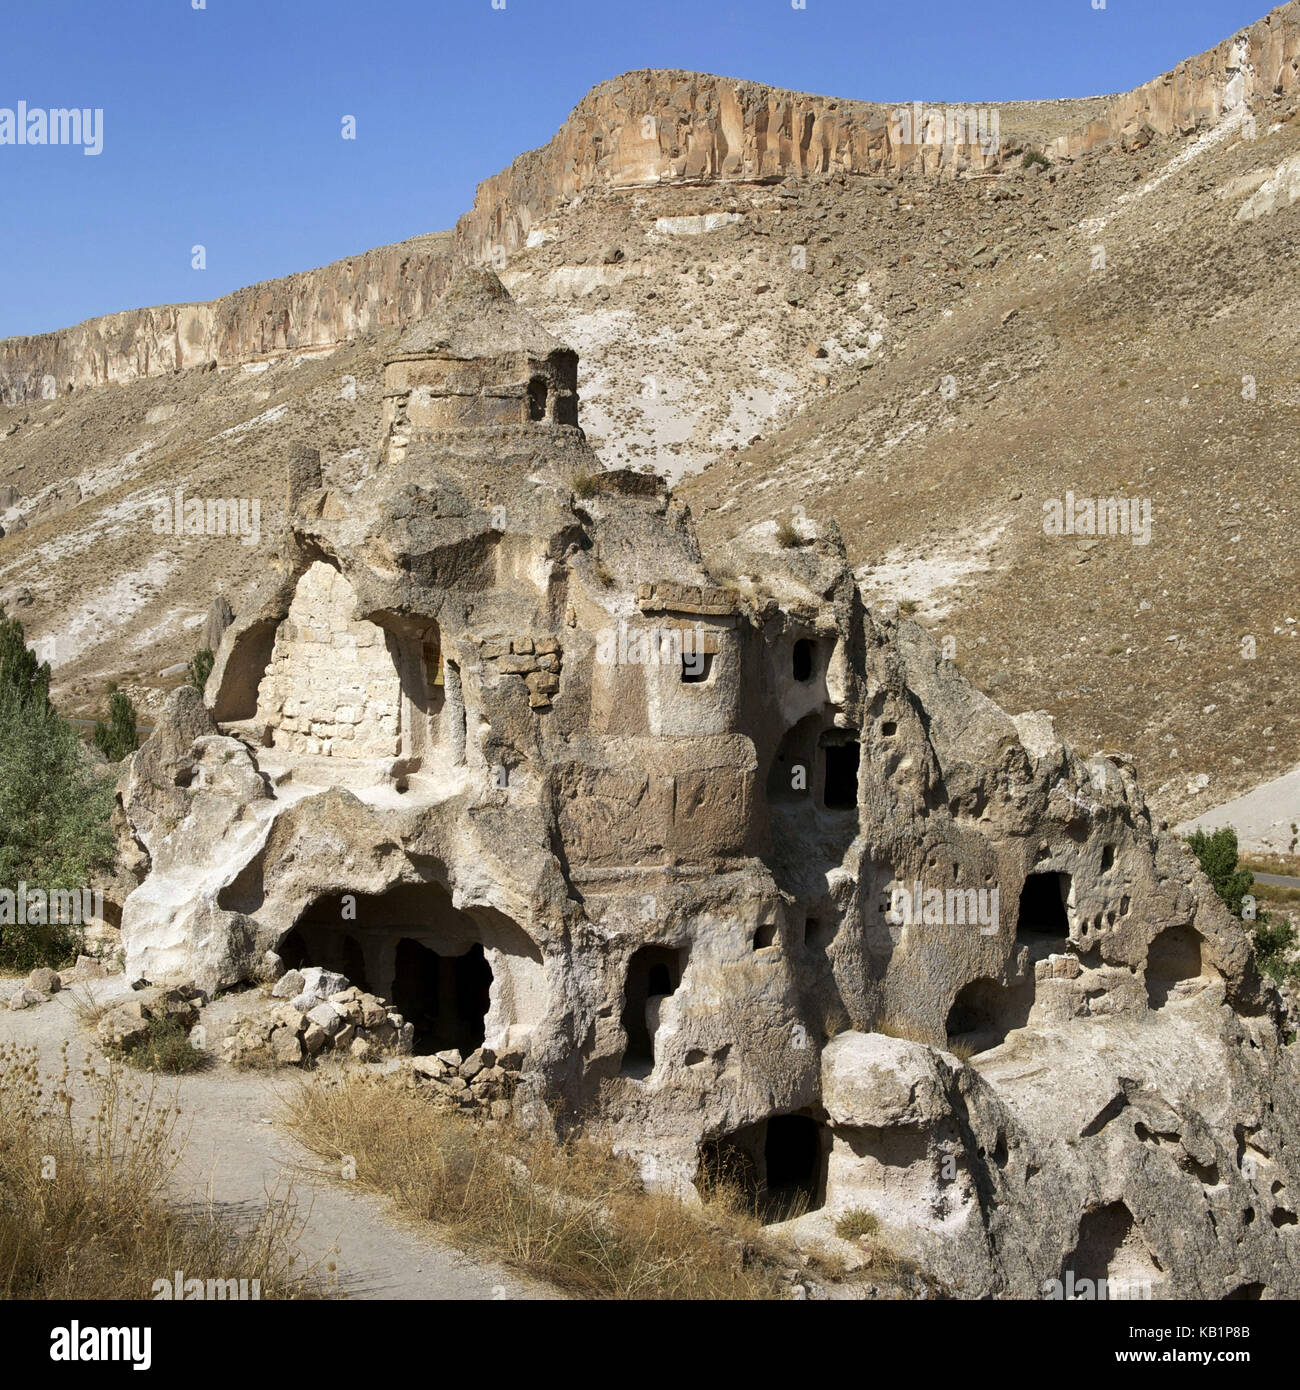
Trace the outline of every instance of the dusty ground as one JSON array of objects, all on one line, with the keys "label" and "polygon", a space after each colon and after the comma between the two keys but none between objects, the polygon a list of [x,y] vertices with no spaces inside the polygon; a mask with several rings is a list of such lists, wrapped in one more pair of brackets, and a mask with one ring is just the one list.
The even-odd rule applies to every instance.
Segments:
[{"label": "dusty ground", "polygon": [[[306,1265],[319,1264],[323,1280],[333,1280],[336,1296],[372,1299],[505,1299],[553,1297],[554,1293],[489,1263],[471,1258],[394,1217],[379,1197],[349,1188],[321,1172],[320,1162],[285,1134],[276,1123],[285,1076],[239,1072],[220,1062],[203,1072],[157,1078],[159,1096],[175,1096],[181,1111],[180,1130],[188,1136],[171,1189],[178,1204],[211,1200],[234,1215],[252,1218],[270,1194],[294,1193],[305,1226],[299,1244]],[[0,1010],[0,1040],[37,1047],[45,1070],[55,1070],[61,1045],[69,1041],[74,1078],[87,1057],[102,1065],[103,1058],[65,996],[55,995],[50,1002],[21,1011]],[[103,1001],[131,993],[121,976],[76,987]],[[236,995],[205,1008],[203,1022],[214,1033]],[[7,999],[19,982],[0,979],[0,997]],[[338,1266],[335,1277],[323,1271],[328,1260]]]},{"label": "dusty ground", "polygon": [[1241,851],[1268,854],[1294,855],[1300,843],[1300,766],[1285,775],[1261,785],[1245,795],[1215,808],[1178,827],[1180,833],[1188,834],[1197,828],[1211,831],[1226,825],[1236,829]]}]

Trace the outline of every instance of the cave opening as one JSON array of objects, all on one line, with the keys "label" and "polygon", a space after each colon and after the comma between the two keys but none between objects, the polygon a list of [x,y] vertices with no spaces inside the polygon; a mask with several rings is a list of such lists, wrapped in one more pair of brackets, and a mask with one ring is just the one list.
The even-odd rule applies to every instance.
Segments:
[{"label": "cave opening", "polygon": [[659,1023],[659,1008],[663,999],[674,993],[680,984],[683,966],[681,951],[666,947],[653,945],[639,948],[629,962],[621,1021],[627,1038],[622,1065],[622,1074],[641,1077],[649,1074],[654,1064],[654,1039]]},{"label": "cave opening", "polygon": [[398,940],[392,993],[394,1006],[414,1028],[417,1055],[458,1048],[464,1057],[483,1045],[493,976],[480,942],[459,956],[442,955],[421,942],[405,937]]}]

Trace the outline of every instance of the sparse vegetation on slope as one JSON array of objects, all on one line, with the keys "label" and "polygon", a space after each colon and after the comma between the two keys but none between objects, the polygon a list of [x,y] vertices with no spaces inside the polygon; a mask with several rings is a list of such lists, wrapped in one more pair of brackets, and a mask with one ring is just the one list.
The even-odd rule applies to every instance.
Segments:
[{"label": "sparse vegetation on slope", "polygon": [[205,690],[207,681],[215,663],[214,654],[210,649],[205,648],[198,651],[189,663],[189,682],[202,694]]},{"label": "sparse vegetation on slope", "polygon": [[519,1269],[577,1295],[598,1298],[675,1299],[774,1299],[786,1296],[775,1259],[763,1254],[761,1228],[734,1193],[717,1189],[699,1212],[668,1195],[646,1194],[635,1171],[581,1137],[559,1144],[540,1131],[526,1135],[500,1126],[488,1128],[436,1110],[416,1094],[382,1079],[348,1071],[327,1084],[304,1082],[290,1099],[287,1123],[302,1143],[332,1164],[352,1156],[359,1184],[387,1194],[411,1215],[445,1226],[456,1241],[488,1252]]}]

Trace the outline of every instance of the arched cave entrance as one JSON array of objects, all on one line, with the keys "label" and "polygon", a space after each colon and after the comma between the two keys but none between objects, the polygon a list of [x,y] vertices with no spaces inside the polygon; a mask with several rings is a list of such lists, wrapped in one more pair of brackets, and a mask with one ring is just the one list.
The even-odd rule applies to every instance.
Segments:
[{"label": "arched cave entrance", "polygon": [[992,979],[982,978],[969,983],[957,993],[947,1015],[946,1030],[949,1050],[960,1056],[972,1056],[998,1046],[1011,1031],[1026,1026],[1034,1000],[1034,984],[1032,978],[1007,987]]},{"label": "arched cave entrance", "polygon": [[1168,928],[1157,936],[1149,945],[1145,978],[1149,1005],[1153,1009],[1162,1008],[1173,999],[1194,993],[1218,973],[1203,960],[1203,939],[1191,926],[1181,925]]},{"label": "arched cave entrance", "polygon": [[830,1133],[826,1126],[809,1114],[783,1114],[769,1118],[710,1139],[701,1146],[696,1186],[702,1193],[724,1186],[740,1197],[766,1225],[786,1220],[824,1206]]},{"label": "arched cave entrance", "polygon": [[277,949],[287,966],[321,965],[346,975],[352,982],[389,1000],[415,1028],[417,1053],[486,1045],[502,1050],[523,1045],[546,1010],[545,974],[540,950],[518,924],[491,907],[455,908],[448,890],[437,884],[402,884],[378,895],[329,893],[309,904]]}]

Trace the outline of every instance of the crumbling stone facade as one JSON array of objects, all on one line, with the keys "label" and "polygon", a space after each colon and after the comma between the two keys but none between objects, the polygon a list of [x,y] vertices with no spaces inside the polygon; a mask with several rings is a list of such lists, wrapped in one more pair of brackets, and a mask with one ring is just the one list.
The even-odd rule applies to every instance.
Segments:
[{"label": "crumbling stone facade", "polygon": [[297,753],[362,757],[394,757],[400,750],[398,735],[400,681],[382,628],[354,618],[355,596],[345,576],[327,564],[318,561],[302,576],[286,619],[277,630],[269,667],[259,687],[257,719],[271,731],[272,745]]},{"label": "crumbling stone facade", "polygon": [[561,1127],[578,1120],[638,1161],[646,1181],[691,1197],[715,1165],[744,1176],[776,1217],[806,1206],[791,1228],[799,1240],[830,1241],[835,1215],[858,1206],[875,1212],[892,1242],[961,1296],[1038,1295],[1067,1273],[1131,1278],[1153,1296],[1294,1296],[1300,1289],[1295,1198],[1300,1162],[1295,1061],[1247,941],[1181,845],[1153,825],[1131,766],[1066,750],[1045,714],[1009,716],[969,685],[916,625],[865,607],[834,530],[755,527],[718,555],[701,555],[689,514],[654,475],[602,470],[577,425],[571,357],[521,312],[489,271],[468,271],[396,354],[381,457],[351,492],[325,488],[311,458],[290,459],[290,525],[277,566],[225,633],[204,703],[182,690],[122,779],[123,809],[148,870],[122,910],[129,971],[156,980],[184,976],[210,990],[287,966],[325,966],[398,1009],[417,1053],[519,1053],[517,1113]]}]

